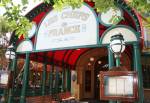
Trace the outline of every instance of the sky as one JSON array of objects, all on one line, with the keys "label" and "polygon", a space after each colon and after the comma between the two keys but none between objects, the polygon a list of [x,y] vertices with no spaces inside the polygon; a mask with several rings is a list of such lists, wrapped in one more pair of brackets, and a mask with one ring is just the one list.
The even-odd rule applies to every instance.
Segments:
[{"label": "sky", "polygon": [[[24,13],[23,11],[23,15],[27,14],[27,13],[39,4],[42,2],[38,0],[28,0],[29,4],[27,5],[27,9],[26,9]],[[0,15],[4,15],[2,14],[5,13],[5,9],[1,7],[0,8]],[[21,0],[14,0],[12,1],[16,4],[21,4]],[[35,2],[34,3],[34,1],[35,1]]]}]

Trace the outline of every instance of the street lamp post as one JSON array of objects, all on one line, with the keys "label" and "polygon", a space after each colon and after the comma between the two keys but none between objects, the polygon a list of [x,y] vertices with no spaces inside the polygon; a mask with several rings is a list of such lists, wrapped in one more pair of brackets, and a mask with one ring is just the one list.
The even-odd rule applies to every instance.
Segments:
[{"label": "street lamp post", "polygon": [[[14,47],[12,46],[14,45],[10,45],[7,49],[5,55],[6,58],[9,59],[9,64],[8,68],[11,72],[12,70],[12,64],[11,66],[12,62],[12,61],[15,57],[16,56]],[[8,99],[8,103],[12,103],[12,87],[9,87],[9,92]],[[12,83],[13,83],[13,82],[12,81]]]},{"label": "street lamp post", "polygon": [[[116,59],[116,66],[119,67],[120,65],[120,59],[121,53],[123,53],[125,49],[125,44],[123,36],[121,33],[118,33],[118,34],[111,36],[110,45],[110,49],[113,53]],[[117,103],[120,103],[118,100]]]},{"label": "street lamp post", "polygon": [[120,66],[120,57],[121,53],[123,53],[125,49],[125,44],[123,36],[121,33],[119,33],[117,34],[112,36],[110,42],[111,40],[110,45],[110,50],[113,52],[116,59],[116,65],[117,67]]}]

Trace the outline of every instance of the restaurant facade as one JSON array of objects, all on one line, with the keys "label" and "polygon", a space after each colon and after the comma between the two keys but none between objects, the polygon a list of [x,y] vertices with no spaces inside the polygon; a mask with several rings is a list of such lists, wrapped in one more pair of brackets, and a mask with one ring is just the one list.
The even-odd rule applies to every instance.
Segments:
[{"label": "restaurant facade", "polygon": [[143,46],[143,39],[141,38],[143,35],[143,30],[140,16],[135,10],[131,8],[124,2],[120,0],[116,1],[117,9],[111,9],[104,13],[97,12],[94,8],[94,3],[92,2],[85,1],[83,5],[79,8],[73,9],[70,7],[63,8],[63,11],[57,11],[52,8],[52,5],[42,3],[36,6],[36,7],[26,14],[26,16],[29,20],[33,22],[33,26],[29,33],[28,37],[21,37],[18,39],[14,34],[11,38],[10,44],[14,45],[16,52],[16,57],[13,61],[12,69],[9,69],[14,72],[13,81],[16,85],[12,86],[9,90],[14,90],[9,92],[9,99],[19,97],[20,103],[25,103],[28,96],[33,96],[55,95],[59,93],[69,91],[73,97],[75,97],[77,100],[92,99],[100,100],[100,84],[99,75],[100,71],[109,71],[113,67],[117,65],[115,58],[112,53],[110,49],[110,43],[111,37],[117,34],[121,34],[124,38],[126,49],[121,55],[120,60],[120,66],[125,67],[129,71],[136,71],[138,76],[138,97],[139,97],[136,101],[140,103],[143,103],[144,98],[143,94],[143,80],[141,62],[141,49]]}]

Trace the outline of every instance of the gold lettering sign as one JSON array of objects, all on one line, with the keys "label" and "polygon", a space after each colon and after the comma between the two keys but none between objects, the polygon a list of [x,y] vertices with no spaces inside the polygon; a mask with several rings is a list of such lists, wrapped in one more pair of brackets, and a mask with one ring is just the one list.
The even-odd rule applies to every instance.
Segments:
[{"label": "gold lettering sign", "polygon": [[[64,47],[67,48],[79,46],[91,45],[89,46],[97,45],[98,41],[98,22],[96,14],[94,10],[89,6],[85,4],[84,6],[84,4],[79,8],[74,9],[69,6],[64,8],[60,11],[52,10],[48,13],[43,18],[38,28],[37,35],[36,45],[35,49],[38,50],[43,50],[63,48],[64,50]],[[43,44],[46,43],[47,45]]]},{"label": "gold lettering sign", "polygon": [[49,37],[54,37],[64,35],[76,33],[79,33],[80,31],[80,25],[72,25],[74,26],[64,27],[62,28],[49,30],[49,31],[46,35]]},{"label": "gold lettering sign", "polygon": [[69,11],[67,12],[63,12],[61,18],[63,19],[70,18],[79,19],[83,21],[87,21],[90,15],[87,13],[76,11]]}]

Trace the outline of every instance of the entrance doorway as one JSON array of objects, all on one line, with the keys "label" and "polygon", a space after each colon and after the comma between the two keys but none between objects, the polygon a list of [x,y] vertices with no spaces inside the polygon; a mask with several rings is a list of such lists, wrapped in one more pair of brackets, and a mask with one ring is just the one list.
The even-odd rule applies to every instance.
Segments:
[{"label": "entrance doorway", "polygon": [[92,49],[88,51],[82,55],[80,57],[78,61],[76,67],[77,65],[76,71],[77,69],[78,80],[78,84],[76,85],[79,85],[79,99],[84,100],[86,99],[91,100],[97,100],[95,99],[99,100],[99,90],[98,88],[99,84],[97,76],[99,74],[100,66],[99,67],[98,62],[100,65],[100,59],[102,63],[101,65],[102,67],[102,64],[108,64],[107,59],[107,48],[95,48],[97,49]]},{"label": "entrance doorway", "polygon": [[[99,86],[100,82],[99,77],[99,72],[102,71],[107,71],[109,69],[108,56],[107,48],[93,48],[95,49],[91,49],[83,54],[78,58],[78,60],[76,64],[76,69],[75,69],[77,73],[77,82],[74,86],[70,87],[75,91],[77,91],[73,93],[76,95],[77,95],[78,99],[83,100],[97,100],[101,102],[100,99],[100,91]],[[121,63],[122,65],[130,69],[131,63],[129,56],[125,53],[122,54]],[[93,101],[92,103],[94,103]],[[104,101],[103,103],[105,103]]]},{"label": "entrance doorway", "polygon": [[104,57],[100,57],[100,58],[96,60],[94,67],[94,99],[99,100],[100,96],[100,82],[99,75],[100,71],[107,71],[108,69],[108,59],[107,58],[109,57],[105,56],[102,56]]}]

